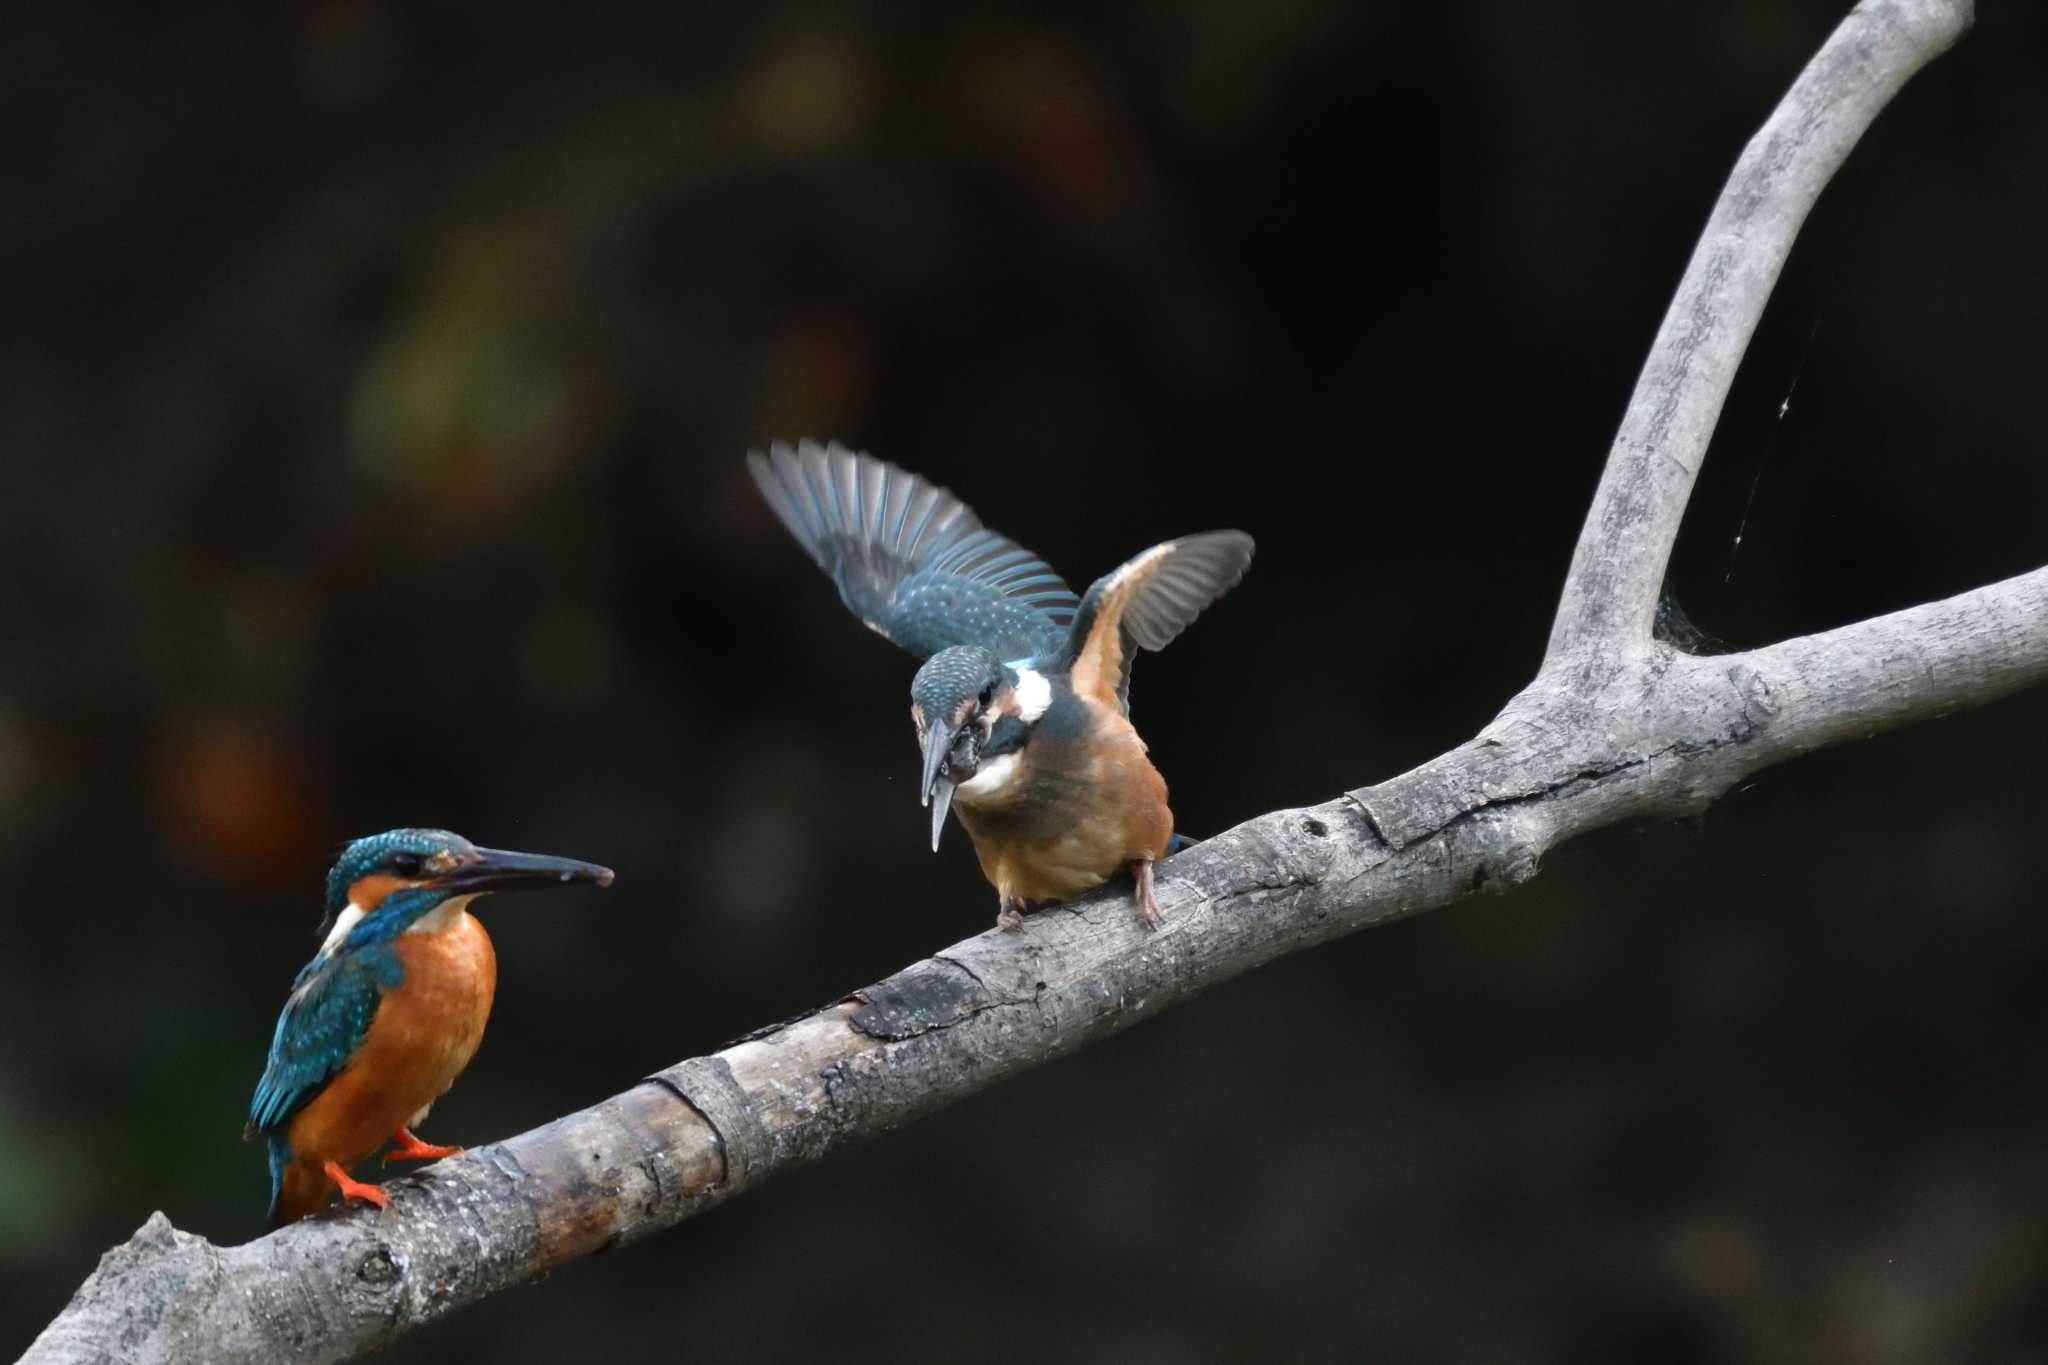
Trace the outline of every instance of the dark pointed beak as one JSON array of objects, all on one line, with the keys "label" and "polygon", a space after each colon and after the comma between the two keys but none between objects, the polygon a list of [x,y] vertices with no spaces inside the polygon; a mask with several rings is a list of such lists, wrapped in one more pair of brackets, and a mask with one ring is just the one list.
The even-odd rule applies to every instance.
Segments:
[{"label": "dark pointed beak", "polygon": [[945,818],[950,807],[955,784],[942,773],[952,739],[951,727],[941,721],[928,726],[924,734],[921,794],[923,804],[933,807],[932,846],[936,852],[943,831]]},{"label": "dark pointed beak", "polygon": [[461,866],[437,880],[434,885],[459,893],[501,892],[566,885],[582,882],[604,887],[610,885],[614,875],[611,869],[594,864],[571,859],[492,849],[478,849],[479,860]]}]

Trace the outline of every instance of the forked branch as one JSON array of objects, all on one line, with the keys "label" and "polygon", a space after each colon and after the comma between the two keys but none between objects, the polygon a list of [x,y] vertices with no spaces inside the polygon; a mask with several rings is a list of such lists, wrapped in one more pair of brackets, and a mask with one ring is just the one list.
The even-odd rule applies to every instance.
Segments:
[{"label": "forked branch", "polygon": [[1959,40],[1973,19],[1969,0],[1888,0],[1858,5],[1833,32],[1744,150],[1719,197],[1649,352],[1617,435],[1568,573],[1547,656],[1552,663],[1578,655],[1623,656],[1647,648],[1659,592],[1683,514],[1735,375],[1801,227],[1831,179],[1876,117],[1914,73]]},{"label": "forked branch", "polygon": [[1265,814],[1170,861],[1158,873],[1166,927],[1148,932],[1116,891],[1029,917],[1023,932],[973,937],[819,1011],[678,1066],[581,1112],[390,1184],[396,1216],[352,1212],[306,1220],[243,1247],[217,1247],[157,1216],[114,1251],[27,1354],[31,1362],[350,1358],[568,1260],[657,1233],[790,1167],[875,1136],[1035,1065],[1084,1046],[1265,961],[1345,934],[1528,879],[1549,847],[1628,817],[1697,811],[1755,770],[1819,747],[1992,699],[2048,677],[2048,569],[1838,630],[1734,655],[1695,658],[1652,640],[1649,624],[1673,539],[1728,386],[1801,221],[1865,127],[1905,81],[1968,26],[1969,5],[1928,0],[1865,0],[1829,39],[1737,164],[1657,337],[1581,536],[1542,671],[1474,740],[1406,774],[1313,808]]}]

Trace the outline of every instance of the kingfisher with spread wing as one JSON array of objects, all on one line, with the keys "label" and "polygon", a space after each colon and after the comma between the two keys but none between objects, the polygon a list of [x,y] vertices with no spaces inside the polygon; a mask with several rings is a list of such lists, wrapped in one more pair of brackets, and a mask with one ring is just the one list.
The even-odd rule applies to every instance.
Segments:
[{"label": "kingfisher with spread wing", "polygon": [[949,808],[958,815],[999,898],[998,926],[1015,930],[1026,905],[1080,896],[1128,868],[1134,875],[1137,906],[1149,926],[1161,923],[1151,870],[1175,839],[1167,788],[1128,717],[1131,664],[1139,649],[1160,650],[1246,573],[1253,539],[1233,529],[1156,544],[1099,580],[1079,599],[1039,557],[989,529],[955,496],[891,464],[840,447],[806,442],[748,455],[750,473],[777,516],[838,587],[845,604],[870,628],[925,661],[911,683],[912,717],[921,745],[920,795],[932,809],[932,845],[936,851]]}]

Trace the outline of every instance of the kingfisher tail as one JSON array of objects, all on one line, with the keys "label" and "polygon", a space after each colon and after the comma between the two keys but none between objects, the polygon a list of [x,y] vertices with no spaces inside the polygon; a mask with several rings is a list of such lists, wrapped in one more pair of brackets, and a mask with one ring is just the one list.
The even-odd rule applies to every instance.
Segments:
[{"label": "kingfisher tail", "polygon": [[264,1231],[269,1232],[319,1210],[328,1200],[330,1189],[326,1176],[293,1161],[288,1147],[280,1138],[270,1137],[269,1156],[273,1190],[264,1225]]}]

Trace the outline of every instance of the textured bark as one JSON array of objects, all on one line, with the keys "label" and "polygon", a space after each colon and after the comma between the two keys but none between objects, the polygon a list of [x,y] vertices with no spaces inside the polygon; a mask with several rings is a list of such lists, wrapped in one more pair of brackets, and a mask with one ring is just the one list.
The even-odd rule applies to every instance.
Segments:
[{"label": "textured bark", "polygon": [[1693,657],[1652,639],[1651,622],[1663,568],[1723,398],[1799,224],[1864,128],[1912,73],[1952,43],[1970,21],[1966,3],[1889,0],[1859,5],[1829,40],[1737,163],[1646,363],[1578,547],[1546,658],[1536,678],[1472,741],[1406,774],[1315,807],[1265,814],[1162,865],[1157,886],[1166,927],[1148,932],[1121,891],[1029,916],[1021,934],[982,933],[821,1010],[685,1062],[591,1108],[391,1183],[395,1213],[356,1211],[310,1219],[242,1247],[217,1247],[155,1216],[112,1252],[25,1357],[31,1361],[344,1360],[564,1262],[661,1231],[791,1166],[873,1137],[1027,1068],[1079,1048],[1281,954],[1530,878],[1549,847],[1625,818],[1695,813],[1756,770],[1807,751],[2001,696],[2048,676],[2048,569],[1849,627],[1739,654]]}]

